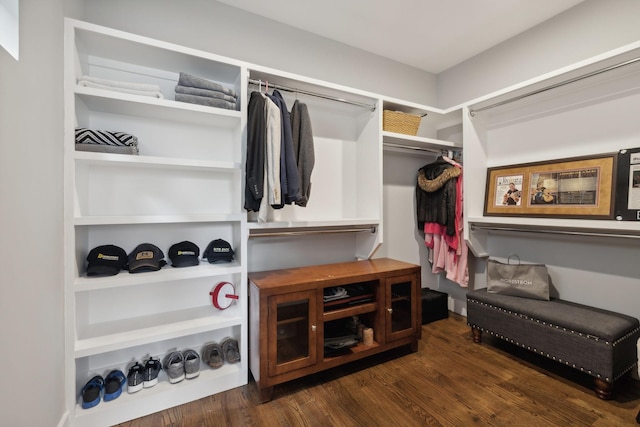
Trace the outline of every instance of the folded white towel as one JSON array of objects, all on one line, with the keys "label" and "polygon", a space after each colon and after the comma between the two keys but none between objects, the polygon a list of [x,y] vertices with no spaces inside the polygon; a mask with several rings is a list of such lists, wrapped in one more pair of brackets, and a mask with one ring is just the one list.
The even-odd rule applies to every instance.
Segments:
[{"label": "folded white towel", "polygon": [[78,79],[78,85],[82,86],[116,91],[124,93],[160,98],[164,98],[159,85],[136,83],[122,82],[88,76],[83,76]]}]

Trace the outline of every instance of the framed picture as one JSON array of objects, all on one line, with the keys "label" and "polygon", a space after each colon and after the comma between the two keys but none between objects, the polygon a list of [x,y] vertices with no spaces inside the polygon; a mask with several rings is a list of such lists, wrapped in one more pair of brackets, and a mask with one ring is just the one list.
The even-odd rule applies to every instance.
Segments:
[{"label": "framed picture", "polygon": [[619,150],[617,157],[617,174],[615,200],[615,219],[619,220],[640,221],[640,148]]},{"label": "framed picture", "polygon": [[614,201],[614,191],[617,153],[610,153],[601,155],[495,167],[488,168],[484,216],[520,216],[570,218],[613,219]]}]

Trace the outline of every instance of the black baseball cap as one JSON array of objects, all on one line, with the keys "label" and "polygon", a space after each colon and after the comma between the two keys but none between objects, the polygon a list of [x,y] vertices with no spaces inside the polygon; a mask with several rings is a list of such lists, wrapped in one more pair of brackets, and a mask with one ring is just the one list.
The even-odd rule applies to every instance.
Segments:
[{"label": "black baseball cap", "polygon": [[182,241],[171,246],[168,252],[168,257],[170,258],[173,267],[181,267],[194,266],[199,264],[199,258],[200,252],[199,248],[195,243],[188,241]]},{"label": "black baseball cap", "polygon": [[144,243],[137,246],[128,256],[128,268],[130,273],[135,273],[160,270],[167,263],[164,259],[164,253],[156,245],[149,243]]},{"label": "black baseball cap", "polygon": [[88,264],[86,272],[88,276],[110,276],[118,274],[127,264],[127,255],[123,248],[109,244],[95,247],[89,253],[87,257]]},{"label": "black baseball cap", "polygon": [[230,244],[226,241],[222,239],[217,239],[210,242],[204,252],[203,257],[209,261],[209,263],[213,263],[218,261],[222,261],[231,262],[234,256],[234,252]]}]

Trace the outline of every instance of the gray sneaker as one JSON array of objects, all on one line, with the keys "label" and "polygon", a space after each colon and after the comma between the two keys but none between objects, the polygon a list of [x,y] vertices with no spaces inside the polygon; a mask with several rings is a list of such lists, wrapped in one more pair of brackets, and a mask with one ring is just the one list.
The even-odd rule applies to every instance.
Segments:
[{"label": "gray sneaker", "polygon": [[181,381],[185,378],[184,361],[184,357],[179,351],[175,351],[168,354],[165,358],[163,362],[163,366],[168,376],[170,384],[177,383]]},{"label": "gray sneaker", "polygon": [[229,363],[235,363],[240,361],[240,355],[239,351],[238,342],[236,339],[230,337],[224,339],[221,343],[222,350],[225,360]]},{"label": "gray sneaker", "polygon": [[203,361],[209,365],[210,367],[215,369],[219,368],[223,365],[224,361],[222,352],[222,348],[219,343],[214,342],[205,345],[202,350],[202,355]]},{"label": "gray sneaker", "polygon": [[184,365],[185,375],[187,379],[192,379],[198,377],[200,372],[200,357],[196,350],[188,349],[183,351]]}]

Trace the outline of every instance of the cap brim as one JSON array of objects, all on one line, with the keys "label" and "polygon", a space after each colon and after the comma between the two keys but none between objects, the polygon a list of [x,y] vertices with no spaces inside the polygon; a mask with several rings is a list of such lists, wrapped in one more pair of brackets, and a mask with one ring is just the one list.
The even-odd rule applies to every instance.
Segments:
[{"label": "cap brim", "polygon": [[161,265],[157,261],[149,260],[145,260],[141,261],[135,261],[129,264],[129,272],[132,273],[142,272],[149,271],[156,271],[161,269]]},{"label": "cap brim", "polygon": [[209,263],[222,262],[230,262],[233,260],[233,256],[225,257],[227,256],[223,257],[211,257],[207,258]]},{"label": "cap brim", "polygon": [[109,276],[116,275],[120,272],[120,268],[115,266],[99,265],[88,265],[86,272],[88,276]]},{"label": "cap brim", "polygon": [[195,266],[199,264],[199,260],[198,257],[194,256],[181,256],[172,261],[172,266],[175,267],[182,267]]}]

